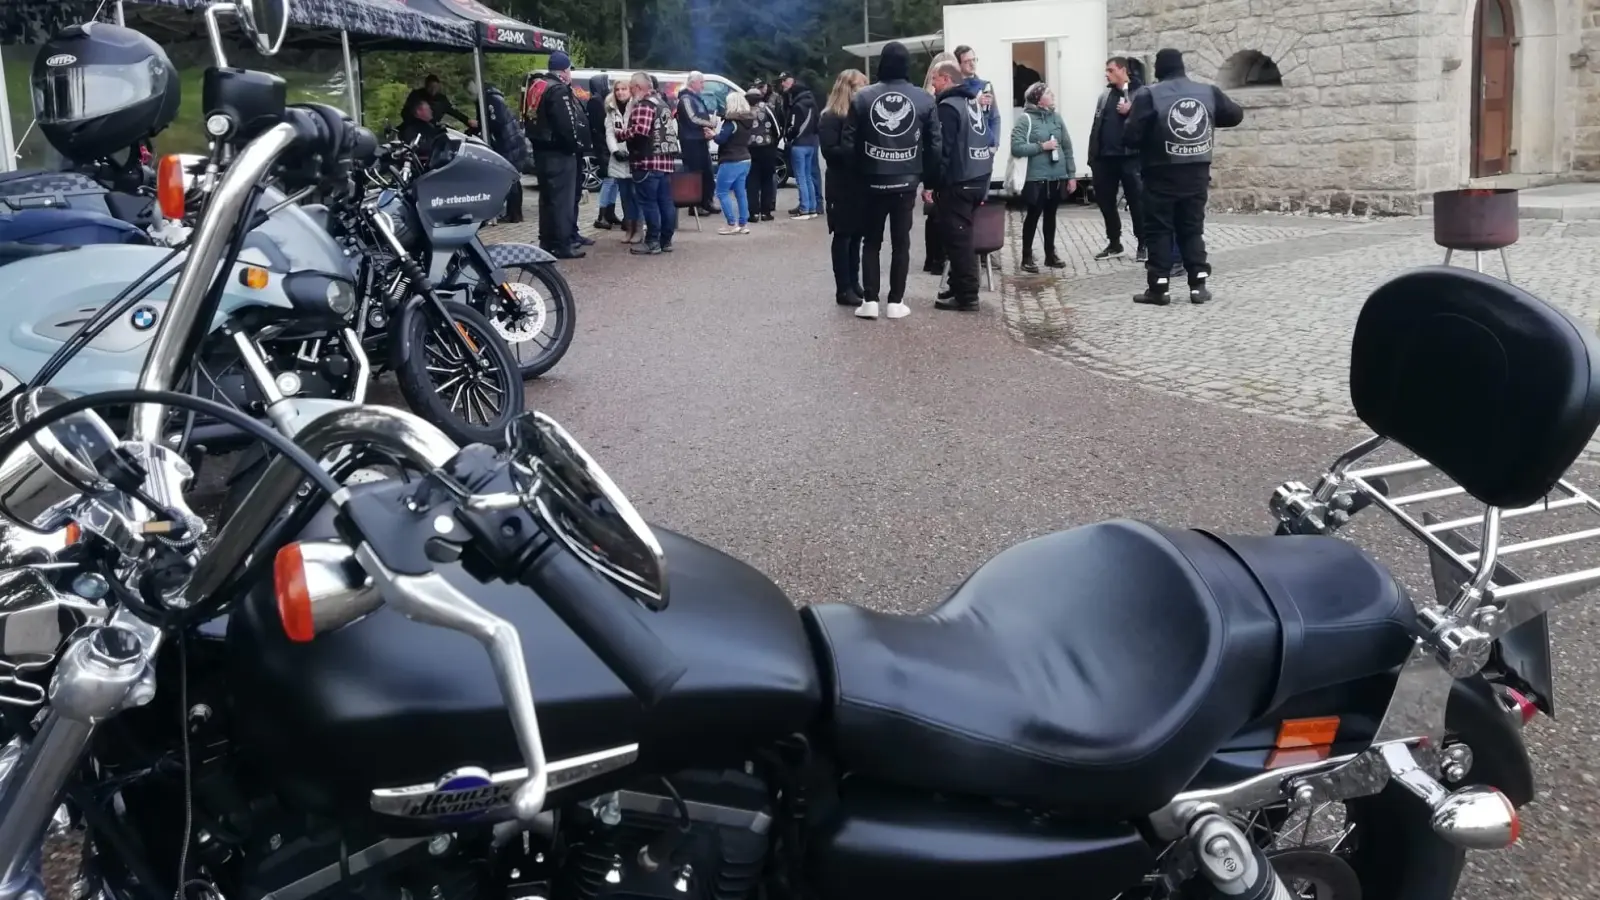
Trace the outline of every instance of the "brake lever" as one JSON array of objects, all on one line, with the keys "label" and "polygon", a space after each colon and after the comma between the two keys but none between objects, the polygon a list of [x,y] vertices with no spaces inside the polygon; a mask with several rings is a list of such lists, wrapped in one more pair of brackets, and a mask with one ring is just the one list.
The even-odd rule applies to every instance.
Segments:
[{"label": "brake lever", "polygon": [[[489,653],[491,664],[512,721],[514,731],[529,774],[525,783],[511,797],[513,813],[521,822],[530,823],[541,813],[548,787],[546,760],[529,677],[518,630],[506,620],[484,609],[435,571],[422,575],[399,575],[383,564],[368,543],[363,542],[356,551],[357,561],[381,591],[386,603],[412,620],[464,633],[483,644]],[[448,522],[452,532],[462,529],[448,517],[442,516],[435,523],[439,527]]]}]

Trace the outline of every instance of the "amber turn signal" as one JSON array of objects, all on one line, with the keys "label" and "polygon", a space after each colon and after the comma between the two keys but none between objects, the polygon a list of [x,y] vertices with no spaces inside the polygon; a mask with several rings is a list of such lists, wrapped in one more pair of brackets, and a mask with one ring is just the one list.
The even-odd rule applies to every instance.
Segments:
[{"label": "amber turn signal", "polygon": [[1285,720],[1281,725],[1275,744],[1275,748],[1268,758],[1266,768],[1271,769],[1322,761],[1329,757],[1340,725],[1339,716],[1322,717]]},{"label": "amber turn signal", "polygon": [[178,155],[166,155],[161,158],[158,164],[157,179],[157,198],[162,215],[168,219],[181,220],[185,213],[185,192],[182,163]]},{"label": "amber turn signal", "polygon": [[253,289],[263,289],[268,285],[269,277],[267,270],[253,266],[246,266],[241,269],[239,278],[240,284]]},{"label": "amber turn signal", "polygon": [[382,605],[381,594],[359,568],[349,547],[332,541],[304,541],[284,545],[274,559],[274,584],[280,619],[287,637],[294,642],[306,642],[362,618]]}]

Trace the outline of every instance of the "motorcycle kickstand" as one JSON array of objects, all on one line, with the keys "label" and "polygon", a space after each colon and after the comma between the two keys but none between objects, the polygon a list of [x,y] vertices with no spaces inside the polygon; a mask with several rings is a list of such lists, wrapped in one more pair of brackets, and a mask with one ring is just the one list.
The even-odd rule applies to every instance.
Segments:
[{"label": "motorcycle kickstand", "polygon": [[1264,851],[1249,840],[1232,820],[1214,812],[1201,815],[1192,822],[1189,829],[1189,839],[1200,876],[1207,882],[1209,889],[1205,895],[1209,900],[1289,900],[1293,898],[1266,858]]}]

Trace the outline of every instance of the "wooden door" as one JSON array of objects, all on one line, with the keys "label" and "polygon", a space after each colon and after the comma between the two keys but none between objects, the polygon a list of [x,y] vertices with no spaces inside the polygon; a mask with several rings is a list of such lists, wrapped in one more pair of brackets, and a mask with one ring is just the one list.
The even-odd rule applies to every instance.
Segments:
[{"label": "wooden door", "polygon": [[1473,136],[1473,177],[1485,177],[1510,171],[1514,84],[1514,22],[1507,0],[1478,0],[1474,29]]}]

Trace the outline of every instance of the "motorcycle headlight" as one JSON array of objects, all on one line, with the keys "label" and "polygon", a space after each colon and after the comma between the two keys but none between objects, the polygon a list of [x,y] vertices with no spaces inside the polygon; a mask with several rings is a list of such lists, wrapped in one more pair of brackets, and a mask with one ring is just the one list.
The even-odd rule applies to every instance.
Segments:
[{"label": "motorcycle headlight", "polygon": [[[115,434],[99,415],[87,410],[68,417],[33,435],[25,445],[0,463],[0,512],[24,527],[46,534],[65,525],[61,515],[63,508],[80,495],[105,489],[94,462],[117,446]],[[69,398],[60,390],[44,387],[18,395],[12,403],[7,420],[1,430],[8,432]]]},{"label": "motorcycle headlight", "polygon": [[331,278],[325,293],[329,308],[336,314],[342,317],[347,315],[355,309],[357,297],[354,286],[348,282]]}]

